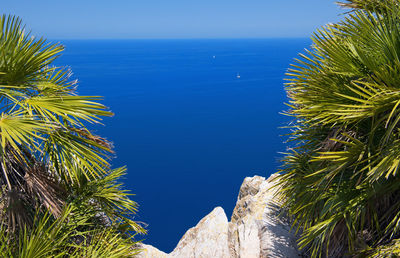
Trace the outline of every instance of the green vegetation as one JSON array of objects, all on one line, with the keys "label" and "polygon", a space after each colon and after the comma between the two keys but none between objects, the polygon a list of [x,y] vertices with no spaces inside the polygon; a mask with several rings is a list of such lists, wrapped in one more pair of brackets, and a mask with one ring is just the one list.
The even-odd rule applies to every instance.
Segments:
[{"label": "green vegetation", "polygon": [[49,65],[64,51],[61,45],[48,43],[43,39],[36,39],[25,33],[20,18],[2,16],[0,20],[0,134],[1,138],[0,153],[0,253],[7,257],[120,257],[132,256],[135,252],[133,235],[146,232],[143,228],[133,220],[138,205],[129,199],[130,195],[124,190],[117,180],[126,173],[124,168],[110,170],[109,158],[112,151],[110,145],[106,140],[94,135],[85,127],[85,123],[99,123],[102,116],[112,116],[106,107],[96,102],[101,98],[92,96],[78,96],[75,92],[75,82],[70,80],[70,71]]},{"label": "green vegetation", "polygon": [[338,2],[338,5],[347,8],[358,9],[362,9],[374,12],[378,11],[379,12],[384,9],[390,9],[393,4],[397,4],[396,3],[397,0],[349,0],[346,2]]},{"label": "green vegetation", "polygon": [[288,76],[287,92],[290,99],[288,115],[294,116],[292,136],[294,148],[290,149],[285,157],[280,179],[281,192],[285,198],[285,204],[294,218],[294,225],[301,233],[300,245],[311,257],[340,257],[347,256],[396,257],[400,255],[400,2],[396,0],[377,1],[369,0],[356,0],[347,2],[345,6],[358,9],[350,11],[341,23],[328,25],[314,34],[312,48],[300,57],[289,71]]}]

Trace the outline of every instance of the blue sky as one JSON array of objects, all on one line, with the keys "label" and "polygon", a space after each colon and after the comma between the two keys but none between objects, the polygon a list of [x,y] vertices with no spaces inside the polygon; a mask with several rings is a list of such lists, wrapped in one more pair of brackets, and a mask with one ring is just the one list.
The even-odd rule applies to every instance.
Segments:
[{"label": "blue sky", "polygon": [[340,9],[335,5],[333,0],[106,0],[70,0],[62,1],[36,0],[14,0],[3,2],[1,8],[3,13],[15,14],[21,17],[35,35],[42,35],[48,38],[71,39],[81,38],[85,39],[92,38],[256,38],[279,37],[307,37],[317,28],[327,23],[337,21],[344,10]]}]

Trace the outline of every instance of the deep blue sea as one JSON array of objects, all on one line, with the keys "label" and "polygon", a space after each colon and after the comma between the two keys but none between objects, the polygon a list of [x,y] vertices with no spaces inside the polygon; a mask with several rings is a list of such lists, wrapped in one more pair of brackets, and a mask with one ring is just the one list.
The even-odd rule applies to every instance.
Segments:
[{"label": "deep blue sea", "polygon": [[112,162],[114,167],[127,165],[129,174],[124,179],[125,186],[137,195],[132,198],[141,205],[136,219],[148,224],[148,233],[145,242],[167,252],[171,251],[186,231],[217,206],[223,206],[229,218],[234,207],[240,185],[246,176],[260,175],[266,177],[277,170],[281,153],[285,148],[281,135],[288,132],[280,128],[290,120],[279,112],[288,109],[284,104],[286,97],[283,85],[285,72],[296,55],[311,43],[306,39],[259,39],[255,40],[68,40],[59,41],[67,47],[65,53],[56,61],[57,65],[70,66],[79,84],[78,92],[82,95],[104,95],[104,103],[115,113],[114,117],[104,119],[104,126],[95,126],[96,132],[114,143],[116,156]]}]

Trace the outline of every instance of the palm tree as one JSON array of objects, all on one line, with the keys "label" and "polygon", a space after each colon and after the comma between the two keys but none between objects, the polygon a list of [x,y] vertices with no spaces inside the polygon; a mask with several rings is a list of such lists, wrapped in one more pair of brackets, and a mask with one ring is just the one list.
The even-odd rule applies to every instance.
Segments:
[{"label": "palm tree", "polygon": [[[346,3],[348,7],[359,8],[351,11],[340,23],[327,25],[314,34],[311,49],[302,54],[288,73],[287,93],[290,100],[288,115],[293,116],[292,147],[285,157],[280,175],[278,179],[285,205],[294,218],[294,224],[301,233],[299,244],[305,252],[314,257],[339,257],[357,255],[385,256],[390,254],[400,256],[400,90],[400,9],[398,0],[375,1],[369,0],[355,0]],[[373,3],[380,3],[372,8]]]},{"label": "palm tree", "polygon": [[390,8],[390,6],[394,3],[396,3],[396,0],[383,0],[385,1],[379,0],[349,0],[346,2],[339,2],[337,3],[338,5],[346,8],[357,9],[362,9],[372,11],[377,11],[375,10]]},{"label": "palm tree", "polygon": [[109,162],[112,151],[110,145],[106,140],[91,133],[86,127],[87,123],[100,123],[102,116],[112,116],[107,108],[96,102],[102,98],[95,96],[80,96],[76,94],[76,82],[70,80],[70,71],[50,65],[62,53],[63,46],[46,42],[43,38],[37,39],[25,31],[20,19],[13,16],[1,16],[0,21],[0,139],[0,251],[16,257],[38,257],[42,254],[53,257],[67,254],[79,257],[91,254],[119,257],[133,255],[134,234],[146,232],[134,219],[138,204],[129,199],[129,195],[117,180],[126,173],[124,168],[111,170]]}]

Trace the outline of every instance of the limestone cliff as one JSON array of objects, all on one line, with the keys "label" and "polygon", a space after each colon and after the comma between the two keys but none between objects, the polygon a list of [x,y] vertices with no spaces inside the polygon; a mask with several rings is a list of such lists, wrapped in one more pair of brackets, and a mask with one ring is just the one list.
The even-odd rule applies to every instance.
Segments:
[{"label": "limestone cliff", "polygon": [[216,208],[199,222],[196,226],[188,230],[179,242],[176,248],[169,254],[160,251],[154,247],[147,245],[142,245],[143,251],[138,257],[143,258],[248,258],[271,257],[283,257],[288,258],[300,256],[296,244],[297,237],[290,230],[290,226],[287,220],[282,216],[277,216],[280,212],[279,204],[273,198],[276,191],[271,188],[273,175],[267,181],[264,177],[256,176],[245,179],[240,189],[238,199],[231,218],[231,222],[229,222],[224,211],[220,206]]}]

